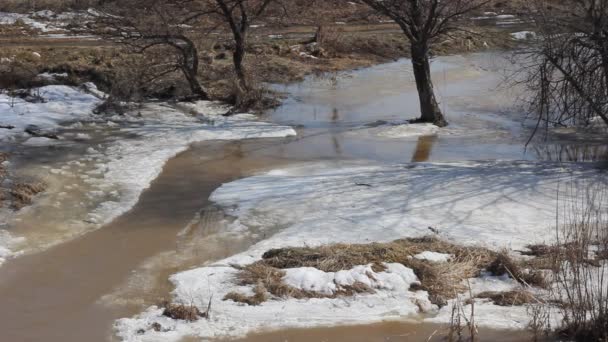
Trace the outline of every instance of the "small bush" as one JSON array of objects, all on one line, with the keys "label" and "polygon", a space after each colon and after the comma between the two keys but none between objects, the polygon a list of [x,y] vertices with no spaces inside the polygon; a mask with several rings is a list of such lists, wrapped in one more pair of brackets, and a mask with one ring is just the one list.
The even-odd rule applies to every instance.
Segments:
[{"label": "small bush", "polygon": [[183,320],[191,322],[197,321],[200,318],[205,316],[197,307],[193,305],[173,304],[169,303],[165,303],[164,308],[163,315],[177,320]]}]

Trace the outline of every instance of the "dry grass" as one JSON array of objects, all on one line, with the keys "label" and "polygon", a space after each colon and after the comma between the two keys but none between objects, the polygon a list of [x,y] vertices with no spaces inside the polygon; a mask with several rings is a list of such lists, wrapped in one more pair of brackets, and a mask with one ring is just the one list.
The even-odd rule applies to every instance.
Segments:
[{"label": "dry grass", "polygon": [[475,298],[490,299],[495,305],[504,306],[520,306],[528,304],[536,303],[535,297],[527,291],[523,290],[516,290],[514,291],[501,292],[489,291],[483,292],[478,294]]},{"label": "dry grass", "polygon": [[268,294],[264,285],[263,284],[259,284],[254,287],[254,295],[248,296],[235,292],[231,292],[226,295],[222,300],[231,300],[235,302],[254,306],[255,305],[259,305],[264,302],[268,300]]},{"label": "dry grass", "polygon": [[191,322],[197,321],[200,317],[205,317],[205,314],[200,311],[197,307],[193,305],[173,304],[168,302],[163,304],[164,308],[163,315],[177,320],[183,320]]},{"label": "dry grass", "polygon": [[[493,262],[489,266],[486,270],[497,276],[508,275],[519,282],[525,285],[535,286],[543,288],[547,288],[549,284],[542,271],[538,269],[531,269],[522,267],[527,263],[513,260],[506,251],[498,254]],[[528,263],[529,266],[532,263]]]},{"label": "dry grass", "polygon": [[22,208],[31,204],[34,197],[45,190],[46,186],[44,183],[16,183],[9,191],[9,193],[12,198],[12,202],[11,204],[14,209],[18,210]]},{"label": "dry grass", "polygon": [[[287,248],[270,250],[265,253],[262,260],[245,267],[239,272],[238,281],[240,285],[262,286],[271,295],[281,298],[309,298],[349,296],[359,293],[372,293],[373,289],[359,283],[347,288],[343,288],[331,295],[297,289],[283,284],[284,268],[313,267],[326,272],[335,272],[352,268],[358,265],[372,264],[374,271],[379,272],[384,270],[382,263],[400,263],[414,270],[421,283],[414,289],[428,291],[432,302],[444,306],[448,299],[467,289],[462,280],[476,276],[495,259],[495,253],[484,248],[458,246],[433,237],[424,237],[398,240],[387,243],[357,244],[339,244],[310,248]],[[455,255],[448,263],[436,263],[412,258],[412,256],[424,251],[431,251]],[[258,302],[254,298],[232,294],[229,299],[241,302]]]}]

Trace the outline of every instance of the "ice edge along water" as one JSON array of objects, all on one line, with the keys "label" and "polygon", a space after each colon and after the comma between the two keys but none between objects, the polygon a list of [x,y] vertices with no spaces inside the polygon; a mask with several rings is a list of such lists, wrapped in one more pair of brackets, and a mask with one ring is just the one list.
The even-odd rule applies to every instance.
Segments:
[{"label": "ice edge along water", "polygon": [[[87,93],[82,89],[65,86],[47,86],[34,90],[45,101],[34,103],[0,94],[0,118],[3,124],[15,128],[0,130],[0,141],[15,142],[25,141],[25,144],[40,146],[55,144],[56,140],[41,138],[29,138],[24,131],[28,125],[35,125],[43,131],[56,131],[62,125],[73,123],[77,126],[83,123],[92,123],[99,128],[115,127],[122,122],[129,122],[119,132],[132,135],[128,138],[112,140],[87,149],[87,153],[78,160],[72,160],[63,167],[49,171],[61,176],[77,178],[92,188],[87,194],[95,203],[94,208],[87,213],[86,217],[75,218],[65,225],[70,225],[70,232],[54,241],[48,241],[47,247],[108,223],[134,206],[138,200],[139,196],[160,173],[166,161],[188,148],[191,143],[209,140],[232,140],[254,138],[286,137],[297,134],[292,128],[258,121],[254,115],[244,114],[227,117],[221,116],[230,108],[219,103],[203,101],[172,106],[165,104],[146,104],[134,115],[119,116],[111,118],[93,114],[93,110],[101,101],[102,93],[89,83]],[[21,248],[27,248],[27,242],[21,237],[11,237],[8,231],[0,229],[0,262],[19,253]],[[93,164],[93,169],[86,172],[73,172],[69,169],[86,163]],[[62,205],[56,201],[55,205]]]},{"label": "ice edge along water", "polygon": [[[406,164],[402,165],[332,165],[317,163],[277,170],[225,184],[212,194],[211,199],[236,218],[231,227],[232,231],[284,227],[279,232],[258,243],[245,252],[200,268],[175,274],[170,279],[175,286],[174,302],[196,305],[203,310],[213,297],[211,319],[191,323],[172,320],[162,315],[162,309],[152,307],[138,316],[117,321],[115,327],[119,337],[129,341],[159,341],[176,340],[189,335],[205,338],[242,336],[256,330],[366,323],[390,320],[421,320],[420,309],[433,315],[427,322],[446,323],[450,320],[449,309],[432,307],[424,291],[409,291],[409,286],[377,287],[375,294],[360,294],[350,298],[299,300],[295,299],[271,300],[259,306],[250,306],[221,300],[227,292],[236,291],[246,295],[254,293],[252,288],[235,284],[237,268],[259,260],[264,252],[272,248],[321,245],[335,243],[359,243],[384,242],[406,237],[428,235],[430,226],[445,239],[468,245],[483,245],[497,250],[502,248],[523,249],[527,244],[550,242],[553,233],[558,191],[564,201],[566,183],[581,187],[602,179],[602,172],[584,165],[501,161]],[[484,313],[476,318],[478,325],[508,329],[524,329],[528,321],[526,307],[500,308],[487,301],[476,301],[476,311]],[[298,287],[330,292],[336,283],[336,274],[303,268],[287,271],[287,281]],[[521,285],[507,277],[484,276],[471,280],[472,292],[513,290]],[[450,256],[422,252],[418,257],[443,262]],[[161,332],[150,328],[154,322],[162,325]]]}]

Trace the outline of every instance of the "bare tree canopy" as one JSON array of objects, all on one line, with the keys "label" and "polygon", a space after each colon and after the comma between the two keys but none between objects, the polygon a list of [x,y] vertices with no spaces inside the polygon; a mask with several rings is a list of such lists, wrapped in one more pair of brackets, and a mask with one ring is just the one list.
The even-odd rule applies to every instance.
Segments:
[{"label": "bare tree canopy", "polygon": [[239,82],[239,86],[243,88],[244,92],[248,90],[249,86],[243,64],[246,51],[247,36],[252,23],[265,13],[271,4],[280,2],[278,0],[207,0],[207,7],[208,10],[217,14],[229,27],[234,39],[235,47],[233,57],[235,72]]},{"label": "bare tree canopy", "polygon": [[530,47],[528,58],[525,62],[525,82],[533,95],[530,102],[530,112],[537,115],[537,130],[543,122],[546,126],[588,125],[599,119],[608,125],[608,0],[568,0],[549,3],[539,0],[534,3],[535,20],[539,36],[538,45]]},{"label": "bare tree canopy", "polygon": [[198,48],[190,35],[191,28],[190,24],[196,19],[190,12],[195,8],[193,2],[178,0],[125,0],[108,2],[93,12],[96,33],[129,46],[139,53],[145,53],[159,47],[168,47],[170,56],[166,56],[161,62],[154,65],[156,71],[152,77],[169,73],[175,71],[181,71],[188,83],[193,94],[207,100],[210,96],[198,80],[199,64]]},{"label": "bare tree canopy", "polygon": [[430,74],[429,50],[437,38],[459,29],[458,20],[468,13],[478,8],[488,1],[481,0],[370,0],[361,0],[381,14],[389,17],[397,23],[411,44],[411,53],[413,66],[420,102],[421,116],[419,121],[433,123],[438,126],[445,126],[447,123],[437,103]]}]

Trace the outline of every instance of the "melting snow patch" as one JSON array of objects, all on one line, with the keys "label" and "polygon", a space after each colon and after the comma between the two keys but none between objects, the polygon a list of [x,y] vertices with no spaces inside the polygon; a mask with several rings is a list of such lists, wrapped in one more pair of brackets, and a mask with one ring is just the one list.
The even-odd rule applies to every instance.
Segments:
[{"label": "melting snow patch", "polygon": [[[429,302],[425,291],[409,292],[409,286],[419,282],[412,270],[401,265],[387,264],[387,271],[374,273],[369,266],[357,266],[352,269],[333,273],[328,273],[309,268],[289,269],[285,278],[298,288],[319,290],[324,289],[331,293],[335,287],[345,284],[352,284],[357,280],[365,281],[376,289],[375,293],[360,294],[352,297],[297,299],[272,299],[257,306],[251,306],[220,299],[232,291],[250,293],[252,289],[235,285],[235,277],[238,271],[234,268],[222,266],[223,261],[213,265],[174,275],[171,280],[176,286],[174,294],[179,302],[192,303],[199,307],[206,307],[211,296],[214,297],[211,318],[194,322],[176,321],[162,315],[162,309],[152,307],[137,317],[118,320],[115,325],[119,337],[127,341],[177,341],[186,336],[191,335],[203,338],[214,338],[243,336],[259,328],[278,329],[285,327],[307,327],[376,322],[401,319],[419,314],[421,306],[430,310],[435,309]],[[151,328],[154,323],[160,324],[162,328],[158,332]]]},{"label": "melting snow patch", "polygon": [[420,260],[425,260],[433,262],[448,262],[453,256],[449,254],[440,253],[436,252],[429,251],[425,251],[423,252],[418,254],[413,257]]},{"label": "melting snow patch", "polygon": [[91,120],[93,116],[92,112],[96,105],[99,104],[99,99],[93,96],[82,92],[75,88],[61,85],[56,85],[38,88],[33,91],[40,96],[44,101],[35,103],[26,101],[19,98],[13,98],[5,94],[0,94],[0,124],[5,125],[14,126],[12,130],[0,129],[0,141],[22,136],[24,131],[27,126],[34,125],[44,131],[51,131],[58,128],[61,124],[72,121],[87,120]]},{"label": "melting snow patch", "polygon": [[378,136],[390,138],[398,138],[417,137],[427,135],[434,135],[440,132],[441,129],[437,126],[429,123],[418,123],[416,124],[405,124],[393,126],[382,126],[375,129]]},{"label": "melting snow patch", "polygon": [[[547,237],[553,236],[553,226],[558,187],[560,183],[601,180],[602,173],[589,167],[570,164],[496,161],[454,163],[428,163],[397,165],[361,165],[336,167],[317,163],[271,172],[225,184],[212,194],[211,199],[226,208],[230,214],[238,217],[238,223],[247,227],[266,227],[271,221],[274,225],[288,227],[255,246],[253,256],[259,256],[270,248],[310,245],[314,246],[331,243],[357,243],[390,241],[402,237],[411,237],[429,234],[427,227],[434,227],[444,236],[458,243],[473,244],[481,243],[498,248],[508,247],[520,249],[533,242],[547,242]],[[361,182],[370,186],[360,186]]]},{"label": "melting snow patch", "polygon": [[387,271],[383,272],[373,272],[372,265],[362,266],[357,266],[349,270],[343,270],[336,272],[324,272],[315,268],[309,267],[286,269],[283,281],[285,284],[301,290],[316,292],[328,295],[332,295],[345,287],[352,286],[358,283],[362,284],[372,289],[383,289],[407,291],[412,284],[419,284],[418,279],[412,270],[400,264],[392,263],[390,264],[385,264]]},{"label": "melting snow patch", "polygon": [[511,33],[512,38],[516,40],[527,40],[536,38],[536,33],[532,31],[523,31],[519,32]]}]

